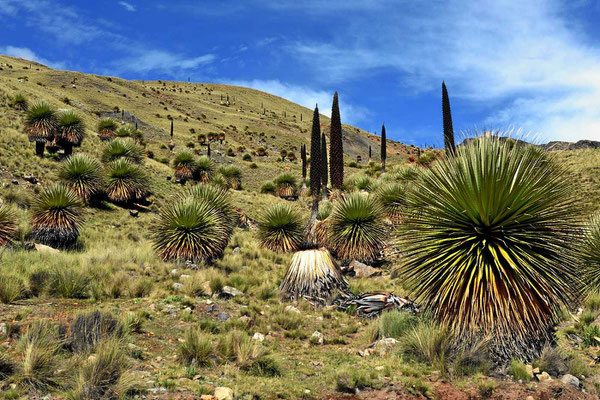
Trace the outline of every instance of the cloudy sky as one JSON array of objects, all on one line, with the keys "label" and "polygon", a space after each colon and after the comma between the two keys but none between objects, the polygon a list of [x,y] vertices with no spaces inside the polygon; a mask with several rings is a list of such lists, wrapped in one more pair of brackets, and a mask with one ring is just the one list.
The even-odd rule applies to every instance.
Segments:
[{"label": "cloudy sky", "polygon": [[269,0],[237,1],[129,0],[77,1],[57,0],[0,0],[0,53],[36,60],[52,67],[136,79],[169,79],[238,84],[264,90],[312,108],[316,102],[326,114],[334,91],[339,91],[342,120],[377,134],[383,121],[390,137],[410,144],[442,145],[441,82],[445,80],[450,94],[455,130],[469,132],[486,128],[501,129],[519,128],[539,141],[591,139],[600,140],[600,31],[596,23],[600,18],[600,2],[593,0],[496,0],[492,1],[438,0]]}]

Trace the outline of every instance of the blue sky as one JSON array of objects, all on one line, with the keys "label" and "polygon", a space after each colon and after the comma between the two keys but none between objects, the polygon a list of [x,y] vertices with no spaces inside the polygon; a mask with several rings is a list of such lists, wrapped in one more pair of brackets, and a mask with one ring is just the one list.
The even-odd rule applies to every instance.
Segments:
[{"label": "blue sky", "polygon": [[522,128],[523,134],[542,142],[556,140],[600,139],[600,3],[593,1],[523,0],[519,1],[317,0],[191,1],[175,0],[77,1],[55,0],[0,0],[0,53],[36,60],[53,67],[134,79],[167,79],[238,84],[273,93],[312,108],[315,103],[328,115],[333,91],[339,91],[342,120],[378,134],[383,120],[390,138],[418,145],[442,145],[441,82],[445,80],[450,94],[455,131]]}]

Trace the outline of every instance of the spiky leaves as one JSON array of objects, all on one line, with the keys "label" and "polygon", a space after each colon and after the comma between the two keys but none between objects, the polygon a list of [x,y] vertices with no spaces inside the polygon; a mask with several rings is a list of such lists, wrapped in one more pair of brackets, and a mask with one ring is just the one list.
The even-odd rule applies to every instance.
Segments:
[{"label": "spiky leaves", "polygon": [[297,188],[297,181],[295,177],[292,173],[286,172],[277,177],[274,182],[276,186],[276,194],[280,197],[284,198],[288,198],[296,196]]},{"label": "spiky leaves", "polygon": [[115,137],[116,132],[118,128],[118,124],[114,119],[110,118],[103,118],[98,124],[97,131],[98,135],[101,140],[110,140]]},{"label": "spiky leaves", "polygon": [[85,125],[81,117],[72,111],[64,111],[59,113],[58,120],[59,144],[65,147],[65,148],[73,146],[80,146],[85,134]]},{"label": "spiky leaves", "polygon": [[152,228],[155,248],[159,255],[165,260],[175,260],[199,262],[210,262],[221,255],[228,241],[228,235],[227,224],[223,215],[212,203],[205,199],[188,196],[168,205],[160,212],[157,222]]},{"label": "spiky leaves", "polygon": [[330,140],[330,178],[333,189],[342,190],[344,177],[343,154],[342,129],[339,107],[338,94],[339,93],[335,92],[333,100],[331,117]]},{"label": "spiky leaves", "polygon": [[280,289],[284,297],[291,299],[305,298],[314,303],[321,304],[329,304],[334,296],[340,291],[344,292],[348,289],[348,285],[343,276],[339,267],[326,249],[313,249],[296,252],[291,260],[289,268],[280,285]]},{"label": "spiky leaves", "polygon": [[102,153],[102,162],[110,162],[118,159],[123,158],[133,163],[140,163],[143,159],[143,149],[131,139],[128,138],[124,139],[116,139],[107,144]]},{"label": "spiky leaves", "polygon": [[173,166],[175,170],[175,177],[183,181],[191,180],[195,176],[196,170],[196,164],[194,156],[191,152],[187,151],[182,151],[177,153],[173,161]]},{"label": "spiky leaves", "polygon": [[382,173],[385,173],[386,160],[387,156],[387,142],[385,125],[383,124],[382,123],[381,136],[381,155],[380,153],[381,161]]},{"label": "spiky leaves", "polygon": [[30,107],[27,111],[25,119],[25,131],[28,135],[30,142],[36,141],[36,155],[43,158],[44,150],[44,144],[53,140],[58,128],[58,122],[56,114],[53,108],[47,102],[38,102]]},{"label": "spiky leaves", "polygon": [[376,197],[382,205],[386,216],[394,223],[399,223],[406,207],[406,203],[405,199],[406,195],[406,188],[404,184],[393,182],[379,187],[376,192]]},{"label": "spiky leaves", "polygon": [[442,82],[442,105],[443,119],[444,141],[445,148],[447,153],[452,154],[456,151],[455,145],[454,136],[451,113],[449,98],[445,82]]},{"label": "spiky leaves", "polygon": [[28,109],[28,102],[24,95],[21,93],[16,93],[10,100],[10,105],[15,108],[20,110],[25,111]]},{"label": "spiky leaves", "polygon": [[241,183],[242,175],[241,171],[239,168],[232,166],[224,166],[219,169],[219,173],[222,175],[226,182],[226,187],[236,190],[240,190],[242,182]]},{"label": "spiky leaves", "polygon": [[211,204],[221,213],[226,225],[227,239],[228,240],[235,226],[235,219],[234,210],[231,204],[229,192],[217,186],[202,184],[194,186],[187,191],[186,195],[195,198],[208,201]]},{"label": "spiky leaves", "polygon": [[92,197],[96,196],[102,192],[104,186],[104,182],[101,164],[94,158],[85,154],[80,153],[71,156],[61,165],[59,177],[63,183],[71,189],[85,202],[89,201]]},{"label": "spiky leaves", "polygon": [[353,193],[342,198],[336,203],[330,218],[329,233],[330,231],[329,243],[336,252],[340,259],[349,260],[373,261],[379,257],[385,238],[385,231],[382,218],[383,214],[381,205],[373,196],[359,193]]},{"label": "spiky leaves", "polygon": [[409,192],[407,203],[411,211],[405,218],[403,241],[405,260],[402,270],[404,277],[419,299],[438,320],[448,323],[458,333],[465,334],[479,331],[513,338],[540,337],[557,319],[557,312],[562,305],[571,304],[579,282],[574,246],[578,239],[580,211],[575,200],[576,192],[570,178],[554,161],[551,156],[532,146],[511,146],[495,137],[483,137],[457,149],[456,155],[437,162],[415,182],[417,189]]},{"label": "spiky leaves", "polygon": [[600,214],[595,214],[585,228],[585,233],[584,242],[582,248],[582,256],[585,268],[586,284],[595,289],[600,288],[600,219]]},{"label": "spiky leaves", "polygon": [[15,215],[12,209],[9,205],[5,204],[0,204],[0,246],[4,246],[11,243],[15,236],[17,231],[17,227]]},{"label": "spiky leaves", "polygon": [[33,226],[32,237],[39,242],[52,247],[65,248],[73,246],[76,242],[79,235],[79,229],[83,220],[82,219],[81,201],[76,193],[67,187],[59,184],[55,184],[45,188],[34,201],[32,207],[32,224]]},{"label": "spiky leaves", "polygon": [[303,224],[301,216],[298,211],[288,204],[275,204],[267,209],[261,217],[258,223],[258,232],[262,246],[271,250],[282,253],[297,251],[303,240]]},{"label": "spiky leaves", "polygon": [[213,161],[209,157],[205,156],[201,156],[197,161],[195,167],[197,176],[197,180],[203,183],[209,183],[213,177],[215,168]]},{"label": "spiky leaves", "polygon": [[130,203],[144,198],[148,195],[149,189],[149,180],[147,176],[140,166],[132,162],[125,158],[120,158],[112,162],[107,167],[106,193],[110,201],[117,203]]}]

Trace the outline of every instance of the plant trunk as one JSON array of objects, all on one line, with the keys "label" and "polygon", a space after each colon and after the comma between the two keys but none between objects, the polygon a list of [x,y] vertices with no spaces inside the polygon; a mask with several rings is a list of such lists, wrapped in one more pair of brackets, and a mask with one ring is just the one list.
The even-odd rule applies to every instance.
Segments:
[{"label": "plant trunk", "polygon": [[45,142],[37,141],[36,141],[36,155],[41,158],[43,158],[44,154],[45,146]]},{"label": "plant trunk", "polygon": [[318,246],[316,238],[316,229],[317,218],[319,210],[319,203],[318,194],[316,197],[313,193],[313,198],[311,212],[310,217],[306,226],[306,246],[310,248],[314,248]]},{"label": "plant trunk", "polygon": [[63,147],[65,157],[71,156],[73,147],[71,144],[65,144]]},{"label": "plant trunk", "polygon": [[383,175],[386,171],[385,172],[386,161],[384,158],[381,163],[382,167],[382,173]]}]

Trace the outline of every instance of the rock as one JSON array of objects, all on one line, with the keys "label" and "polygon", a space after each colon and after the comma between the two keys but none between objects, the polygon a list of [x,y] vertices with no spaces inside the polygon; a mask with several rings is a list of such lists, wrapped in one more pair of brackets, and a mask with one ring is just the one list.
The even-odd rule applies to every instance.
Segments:
[{"label": "rock", "polygon": [[199,269],[198,265],[188,260],[187,259],[185,266],[186,269],[197,270]]},{"label": "rock", "polygon": [[541,372],[539,368],[535,367],[537,368],[532,369],[533,374],[539,374]]},{"label": "rock", "polygon": [[234,393],[233,389],[226,387],[216,387],[214,393],[214,397],[218,400],[233,400],[234,398]]},{"label": "rock", "polygon": [[0,324],[0,336],[5,336],[9,333],[8,332],[7,324],[3,322],[1,323]]},{"label": "rock", "polygon": [[40,253],[56,254],[60,253],[60,250],[41,244],[36,243],[35,246],[35,250]]},{"label": "rock", "polygon": [[166,179],[168,181],[169,181],[173,178],[171,176],[167,176]]},{"label": "rock", "polygon": [[188,279],[192,276],[185,274],[183,274],[179,276],[179,280],[181,280],[179,281]]},{"label": "rock", "polygon": [[176,283],[172,283],[174,284],[172,285],[173,289],[178,290],[182,289],[184,285],[178,282],[174,282]]},{"label": "rock", "polygon": [[192,309],[189,307],[187,307],[183,309],[184,313],[190,314],[192,313]]},{"label": "rock", "polygon": [[210,282],[208,281],[206,281],[202,283],[202,290],[204,294],[208,296],[212,296],[212,290],[210,286]]},{"label": "rock", "polygon": [[228,299],[238,296],[243,296],[243,292],[233,287],[229,286],[224,286],[221,290],[219,294],[219,297],[223,298]]},{"label": "rock", "polygon": [[551,381],[552,379],[548,373],[544,371],[545,372],[539,373],[541,374],[536,375],[537,378],[540,383],[548,381]]},{"label": "rock", "polygon": [[130,210],[129,211],[130,216],[134,217],[138,217],[139,215],[139,211],[134,209]]},{"label": "rock", "polygon": [[373,351],[379,355],[384,356],[388,354],[394,350],[398,342],[396,339],[392,338],[385,338],[375,342],[372,347]]},{"label": "rock", "polygon": [[232,252],[232,254],[239,254],[241,252],[241,248],[239,247],[235,247]]},{"label": "rock", "polygon": [[300,314],[301,313],[300,310],[295,307],[291,305],[287,305],[285,308],[286,313],[287,312]]},{"label": "rock", "polygon": [[226,321],[226,320],[230,319],[230,315],[224,312],[219,312],[217,315],[218,320],[222,321]]},{"label": "rock", "polygon": [[200,400],[214,400],[215,398],[214,396],[205,394],[200,396]]},{"label": "rock", "polygon": [[14,179],[10,181],[12,182],[11,183],[15,185],[19,185],[19,181],[15,179]]},{"label": "rock", "polygon": [[260,342],[264,341],[265,338],[264,335],[258,332],[256,332],[252,337],[252,339],[257,341]]},{"label": "rock", "polygon": [[[534,373],[532,365],[526,364],[528,365],[525,365],[526,370],[528,375],[532,378],[534,377]],[[538,372],[539,374],[539,371]]]},{"label": "rock", "polygon": [[531,396],[527,396],[526,400],[535,400],[533,396],[529,395]]},{"label": "rock", "polygon": [[26,181],[33,184],[37,184],[38,181],[37,180],[34,175],[24,175],[23,178]]},{"label": "rock", "polygon": [[570,385],[574,387],[579,388],[580,382],[578,378],[570,374],[566,374],[561,377],[561,382],[567,385]]},{"label": "rock", "polygon": [[318,331],[314,331],[310,338],[311,343],[321,344],[325,343],[324,342],[323,334],[320,332]]},{"label": "rock", "polygon": [[177,269],[173,269],[170,271],[170,275],[175,275],[179,272],[178,271]]},{"label": "rock", "polygon": [[363,277],[368,278],[368,277],[381,275],[382,271],[360,262],[354,259],[349,265],[348,270],[353,271],[356,277]]}]

